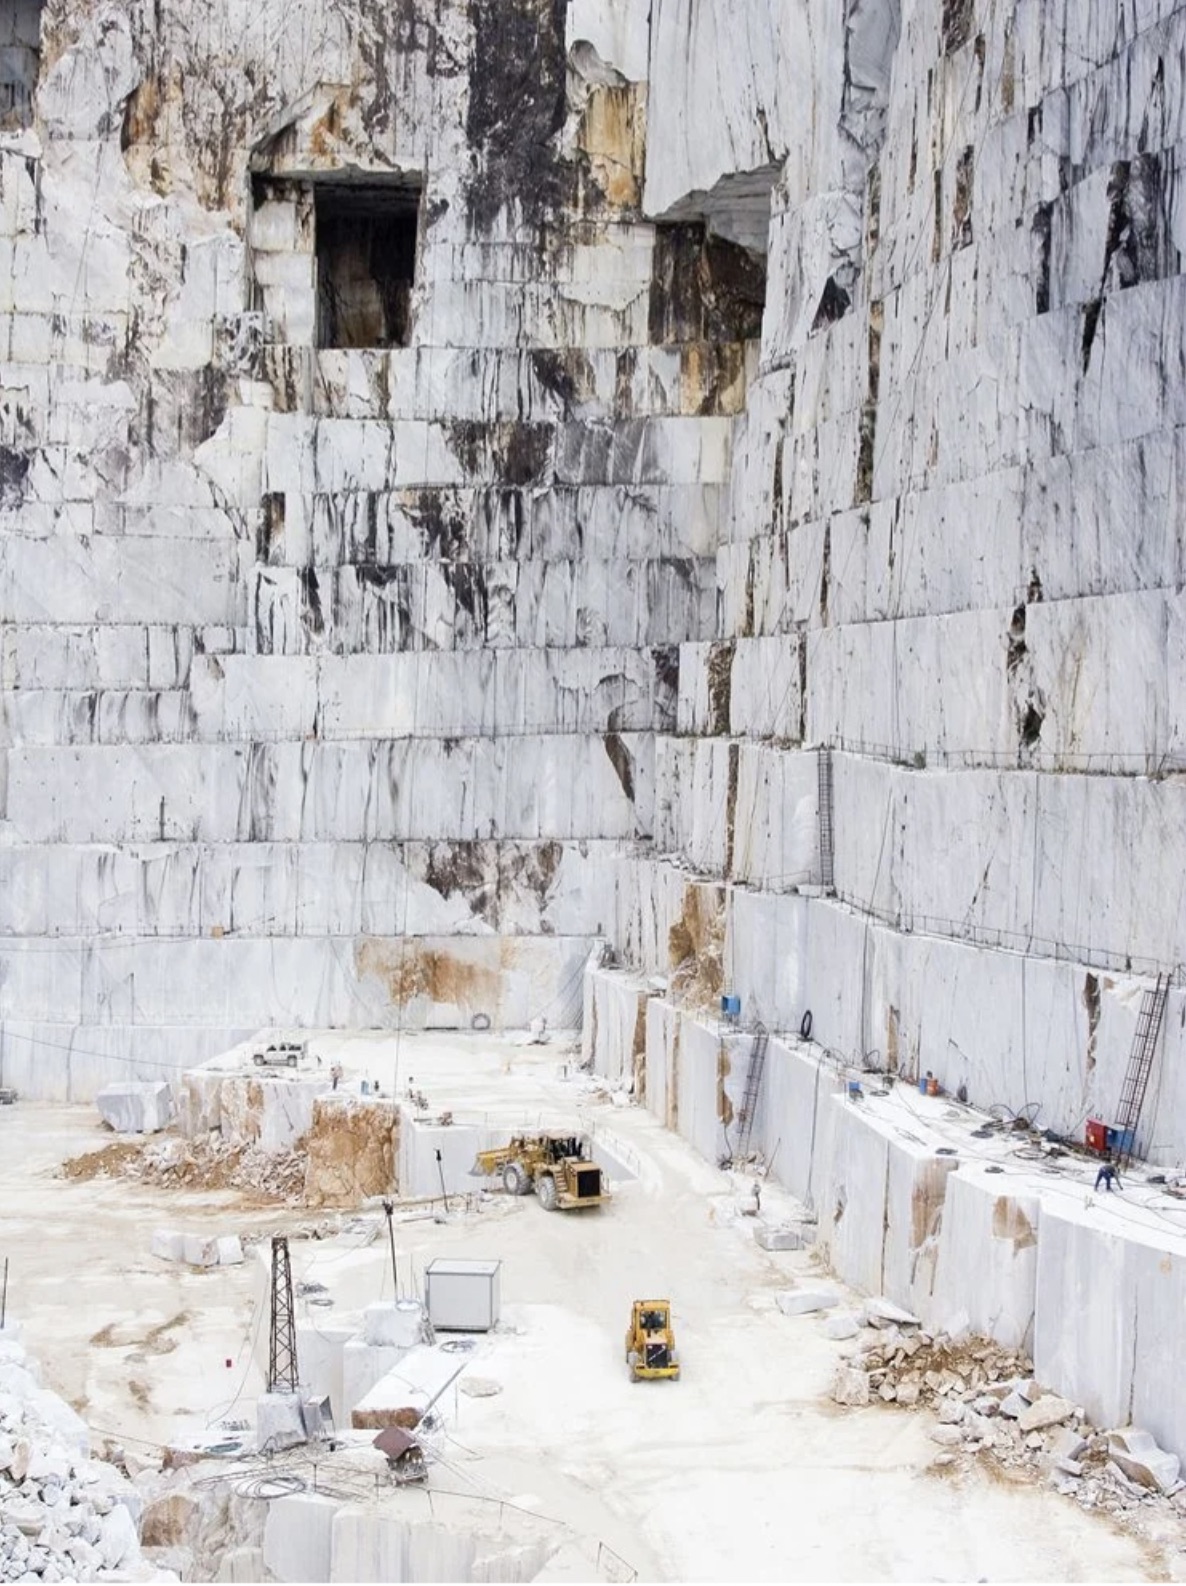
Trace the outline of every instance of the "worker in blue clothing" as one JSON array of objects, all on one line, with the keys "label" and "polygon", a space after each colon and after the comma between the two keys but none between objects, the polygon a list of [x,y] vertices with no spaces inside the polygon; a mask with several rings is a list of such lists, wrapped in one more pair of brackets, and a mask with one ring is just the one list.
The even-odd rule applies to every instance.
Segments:
[{"label": "worker in blue clothing", "polygon": [[1111,1192],[1114,1186],[1117,1190],[1122,1188],[1117,1170],[1109,1157],[1101,1165],[1097,1173],[1094,1189],[1097,1193],[1103,1184],[1104,1191]]}]

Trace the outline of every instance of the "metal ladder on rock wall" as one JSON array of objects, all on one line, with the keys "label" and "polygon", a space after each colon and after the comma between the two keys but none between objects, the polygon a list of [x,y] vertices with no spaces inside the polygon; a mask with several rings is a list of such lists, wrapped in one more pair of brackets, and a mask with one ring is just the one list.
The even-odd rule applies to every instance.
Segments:
[{"label": "metal ladder on rock wall", "polygon": [[1144,990],[1115,1125],[1120,1134],[1121,1145],[1117,1155],[1117,1167],[1122,1169],[1128,1165],[1135,1149],[1135,1134],[1143,1106],[1169,991],[1170,976],[1159,974],[1155,986]]},{"label": "metal ladder on rock wall", "polygon": [[742,1103],[738,1116],[738,1131],[734,1158],[739,1161],[744,1159],[748,1154],[761,1086],[769,1037],[765,1026],[759,1023],[756,1027]]},{"label": "metal ladder on rock wall", "polygon": [[833,800],[833,785],[831,749],[820,747],[817,757],[819,850],[821,884],[826,893],[834,893]]}]

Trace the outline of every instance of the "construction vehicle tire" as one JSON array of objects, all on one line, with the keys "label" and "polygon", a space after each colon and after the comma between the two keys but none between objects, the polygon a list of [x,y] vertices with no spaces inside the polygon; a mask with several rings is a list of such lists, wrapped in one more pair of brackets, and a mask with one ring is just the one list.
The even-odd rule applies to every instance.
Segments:
[{"label": "construction vehicle tire", "polygon": [[558,1199],[558,1193],[554,1177],[544,1175],[537,1180],[536,1189],[537,1197],[542,1207],[549,1212],[557,1209]]},{"label": "construction vehicle tire", "polygon": [[527,1193],[530,1187],[529,1177],[523,1165],[517,1161],[510,1161],[505,1164],[502,1171],[502,1181],[504,1189],[509,1195],[522,1195]]}]

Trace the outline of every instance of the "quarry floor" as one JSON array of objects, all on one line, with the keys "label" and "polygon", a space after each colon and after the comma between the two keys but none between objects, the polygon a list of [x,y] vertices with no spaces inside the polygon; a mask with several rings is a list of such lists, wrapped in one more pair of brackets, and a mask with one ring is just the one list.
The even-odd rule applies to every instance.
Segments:
[{"label": "quarry floor", "polygon": [[[814,1270],[813,1253],[763,1253],[734,1216],[730,1180],[638,1108],[595,1105],[577,1083],[559,1077],[560,1047],[525,1047],[496,1037],[403,1037],[399,1064],[458,1118],[514,1112],[592,1118],[638,1170],[601,1212],[547,1215],[535,1201],[492,1197],[485,1210],[401,1223],[397,1240],[404,1285],[435,1254],[500,1258],[504,1330],[481,1339],[467,1370],[500,1383],[498,1395],[472,1398],[451,1389],[442,1403],[450,1440],[433,1485],[505,1499],[608,1545],[645,1580],[1186,1580],[1186,1560],[1169,1529],[1163,1539],[1133,1536],[1045,1488],[980,1469],[957,1478],[936,1467],[931,1415],[881,1407],[840,1409],[827,1394],[839,1350],[814,1316],[787,1318],[775,1309],[775,1291]],[[162,1226],[256,1237],[332,1225],[335,1218],[294,1207],[250,1208],[231,1193],[170,1192],[114,1180],[73,1182],[56,1175],[60,1162],[111,1139],[91,1109],[22,1103],[0,1110],[0,1257],[10,1258],[8,1303],[52,1385],[87,1418],[97,1448],[107,1436],[134,1450],[194,1437],[226,1417],[253,1421],[264,1294],[262,1263],[197,1272],[151,1257],[151,1233]],[[294,1276],[325,1284],[334,1317],[391,1294],[390,1256],[383,1240],[360,1249],[347,1237],[292,1241]],[[680,1383],[629,1383],[621,1349],[632,1298],[671,1297],[683,1372]],[[390,1052],[377,1038],[362,1058],[388,1089]]]}]

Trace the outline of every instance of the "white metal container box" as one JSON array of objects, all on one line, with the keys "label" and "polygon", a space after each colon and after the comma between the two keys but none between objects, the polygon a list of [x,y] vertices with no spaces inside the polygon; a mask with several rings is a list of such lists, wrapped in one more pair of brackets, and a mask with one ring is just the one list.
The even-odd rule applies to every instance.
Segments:
[{"label": "white metal container box", "polygon": [[425,1269],[427,1305],[430,1320],[434,1328],[446,1331],[485,1331],[494,1327],[500,1315],[500,1262],[454,1258],[435,1258]]}]

